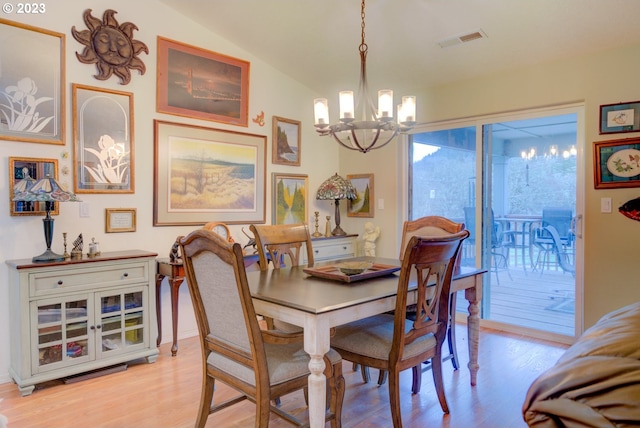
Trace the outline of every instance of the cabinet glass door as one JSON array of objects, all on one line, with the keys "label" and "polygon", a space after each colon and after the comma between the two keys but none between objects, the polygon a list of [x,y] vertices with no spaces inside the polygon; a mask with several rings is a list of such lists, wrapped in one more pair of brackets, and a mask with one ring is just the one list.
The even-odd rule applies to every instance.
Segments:
[{"label": "cabinet glass door", "polygon": [[96,301],[99,318],[98,323],[101,327],[101,334],[98,352],[104,354],[112,354],[130,350],[134,347],[144,347],[147,342],[147,336],[145,319],[147,292],[145,287],[135,287],[117,292],[106,292],[100,293]]},{"label": "cabinet glass door", "polygon": [[33,359],[34,371],[44,371],[62,366],[86,361],[92,358],[92,337],[89,333],[91,314],[89,310],[89,297],[85,296],[76,296],[66,299],[49,299],[32,302],[32,312],[36,319],[36,334],[33,341],[37,357]]}]

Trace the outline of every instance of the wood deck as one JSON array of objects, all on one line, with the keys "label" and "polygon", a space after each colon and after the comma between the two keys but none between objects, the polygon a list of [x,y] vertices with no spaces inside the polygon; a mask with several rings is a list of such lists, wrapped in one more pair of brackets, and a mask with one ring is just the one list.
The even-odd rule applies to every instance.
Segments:
[{"label": "wood deck", "polygon": [[[565,273],[553,264],[545,268],[542,274],[540,270],[532,271],[529,264],[523,269],[521,257],[516,264],[513,254],[509,261],[508,273],[503,267],[498,270],[499,282],[496,278],[496,272],[485,275],[482,318],[494,321],[566,336],[573,337],[575,333],[575,280],[571,274]],[[457,312],[467,312],[466,303],[461,294],[457,301]]]}]

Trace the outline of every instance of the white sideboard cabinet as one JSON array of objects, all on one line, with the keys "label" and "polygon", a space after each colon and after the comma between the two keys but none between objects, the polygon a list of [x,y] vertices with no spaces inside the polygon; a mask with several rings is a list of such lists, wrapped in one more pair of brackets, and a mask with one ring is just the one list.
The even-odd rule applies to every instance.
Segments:
[{"label": "white sideboard cabinet", "polygon": [[[320,262],[357,256],[357,247],[356,242],[357,234],[352,235],[327,237],[312,238],[312,242],[314,262]],[[304,264],[308,264],[308,262],[305,251],[304,256]]]},{"label": "white sideboard cabinet", "polygon": [[6,261],[9,267],[10,349],[10,375],[17,384],[22,395],[32,394],[36,384],[114,365],[145,357],[149,363],[155,362],[158,355],[155,339],[157,335],[155,299],[155,261],[157,254],[138,250],[103,253],[95,257],[48,263],[33,263],[30,259]]}]

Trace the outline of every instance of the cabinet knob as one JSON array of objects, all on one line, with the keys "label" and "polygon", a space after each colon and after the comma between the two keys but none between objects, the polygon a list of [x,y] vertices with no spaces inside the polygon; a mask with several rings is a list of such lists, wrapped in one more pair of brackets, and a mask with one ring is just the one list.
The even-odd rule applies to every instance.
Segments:
[{"label": "cabinet knob", "polygon": [[62,280],[58,280],[57,283],[58,287],[59,286],[63,285],[63,281]]},{"label": "cabinet knob", "polygon": [[317,255],[319,252],[319,250],[314,250],[314,251]]},{"label": "cabinet knob", "polygon": [[128,273],[126,272],[122,275],[126,278],[128,277]]}]

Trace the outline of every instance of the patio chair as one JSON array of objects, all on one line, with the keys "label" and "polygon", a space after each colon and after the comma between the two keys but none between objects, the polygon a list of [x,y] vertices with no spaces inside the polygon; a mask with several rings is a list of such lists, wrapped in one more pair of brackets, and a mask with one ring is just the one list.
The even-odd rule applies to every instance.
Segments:
[{"label": "patio chair", "polygon": [[[493,210],[491,210],[490,224],[492,225],[491,240],[491,254],[490,267],[491,271],[495,273],[498,286],[500,282],[498,273],[500,269],[505,270],[507,273],[510,279],[512,279],[509,271],[508,260],[504,253],[503,253],[506,234],[504,228],[504,224],[494,220]],[[470,233],[469,242],[475,245],[476,228],[475,215],[475,207],[464,207],[465,219],[465,224]]]},{"label": "patio chair", "polygon": [[[249,288],[240,244],[227,242],[216,233],[201,228],[187,236],[178,238],[184,261],[185,274],[192,300],[199,332],[202,355],[203,378],[199,408],[195,427],[204,427],[209,415],[246,399],[256,403],[255,428],[268,428],[270,411],[298,426],[307,426],[293,416],[272,405],[271,401],[291,392],[305,388],[308,383],[310,358],[303,348],[302,335],[280,335],[260,329]],[[325,365],[324,373],[329,387],[327,421],[331,421],[332,428],[340,428],[342,405],[345,391],[341,357],[335,350],[331,349],[324,357]],[[241,392],[236,397],[214,404],[213,399],[216,379]]]},{"label": "patio chair", "polygon": [[537,270],[542,262],[541,273],[544,269],[544,265],[548,264],[550,256],[554,251],[554,239],[546,228],[550,226],[554,228],[559,239],[566,252],[572,247],[575,240],[574,227],[574,218],[571,209],[557,208],[544,208],[540,225],[532,228],[531,235],[531,243],[538,251],[535,261],[533,259],[533,253],[531,253],[532,266],[533,270]]},{"label": "patio chair", "polygon": [[[551,238],[552,243],[550,249],[556,257],[557,263],[564,272],[568,272],[573,276],[575,276],[575,266],[572,262],[572,252],[567,251],[567,245],[563,243],[557,230],[552,226],[547,226],[543,229]],[[541,271],[541,275],[543,273],[545,264],[543,263]]]},{"label": "patio chair", "polygon": [[[421,380],[421,363],[430,358],[432,366],[432,373],[437,394],[442,410],[447,414],[449,410],[446,400],[442,372],[442,346],[444,342],[449,321],[449,301],[453,268],[463,240],[469,236],[469,232],[465,230],[454,235],[426,238],[415,236],[410,239],[404,252],[394,314],[380,314],[337,327],[334,335],[331,340],[331,346],[339,352],[345,360],[389,372],[389,395],[393,426],[397,428],[402,427],[400,400],[400,372],[412,367],[414,379]],[[417,281],[417,314],[414,321],[408,320],[407,305],[407,297],[411,276],[411,281]]]}]

